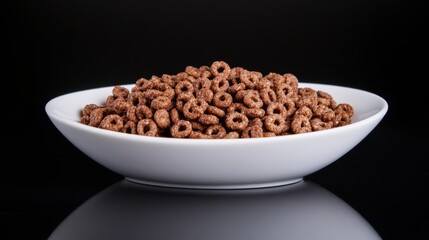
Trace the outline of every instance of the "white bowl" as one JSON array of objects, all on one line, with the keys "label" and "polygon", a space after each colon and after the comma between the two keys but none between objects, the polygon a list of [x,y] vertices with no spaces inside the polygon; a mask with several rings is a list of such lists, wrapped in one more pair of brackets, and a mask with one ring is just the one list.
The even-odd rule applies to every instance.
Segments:
[{"label": "white bowl", "polygon": [[[88,156],[100,164],[132,181],[147,184],[172,187],[212,189],[233,189],[267,187],[294,183],[336,161],[358,144],[378,125],[388,110],[388,103],[379,96],[366,91],[346,87],[320,84],[300,83],[299,87],[308,87],[330,93],[337,103],[347,103],[353,106],[354,112],[351,124],[344,126],[321,131],[283,136],[245,139],[184,139],[160,137],[151,137],[114,132],[85,125],[79,122],[82,107],[90,103],[103,104],[107,96],[111,94],[113,86],[80,91],[56,97],[48,102],[45,107],[46,113],[55,126],[71,143]],[[130,89],[133,84],[123,86]]]}]

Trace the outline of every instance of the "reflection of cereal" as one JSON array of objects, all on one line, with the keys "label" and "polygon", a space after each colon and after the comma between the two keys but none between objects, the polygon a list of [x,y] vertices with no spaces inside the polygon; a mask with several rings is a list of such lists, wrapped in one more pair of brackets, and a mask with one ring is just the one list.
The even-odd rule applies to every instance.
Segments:
[{"label": "reflection of cereal", "polygon": [[337,103],[329,93],[307,87],[299,88],[297,77],[290,73],[280,74],[272,72],[264,75],[260,72],[247,70],[241,67],[232,67],[224,61],[215,61],[211,64],[198,67],[188,66],[183,71],[176,74],[163,74],[159,76],[152,75],[149,80],[145,78],[139,78],[130,90],[121,86],[113,86],[111,95],[107,96],[103,105],[87,104],[82,108],[81,113],[80,123],[90,126],[129,134],[162,137],[203,139],[216,139],[253,138],[283,136],[325,130],[350,124],[354,111],[353,107],[346,103]]}]

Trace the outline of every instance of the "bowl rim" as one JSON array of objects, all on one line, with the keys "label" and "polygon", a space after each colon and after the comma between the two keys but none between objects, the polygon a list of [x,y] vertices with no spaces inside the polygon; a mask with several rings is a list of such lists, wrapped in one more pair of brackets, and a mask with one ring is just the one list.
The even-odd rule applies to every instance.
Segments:
[{"label": "bowl rim", "polygon": [[[299,85],[306,85],[317,88],[318,86],[327,87],[334,87],[346,89],[354,91],[358,91],[364,94],[372,96],[381,102],[381,108],[370,116],[359,120],[348,125],[324,130],[305,133],[280,136],[260,138],[247,138],[225,139],[201,139],[175,138],[148,136],[145,136],[118,132],[107,130],[86,125],[74,120],[62,117],[52,108],[52,104],[62,98],[84,92],[112,88],[115,86],[107,86],[75,91],[57,96],[49,100],[45,105],[45,112],[52,121],[53,119],[74,128],[78,128],[84,131],[109,137],[134,141],[171,144],[193,144],[222,145],[234,143],[258,143],[260,142],[269,143],[273,141],[291,141],[306,138],[311,138],[317,136],[334,133],[340,131],[346,131],[369,123],[378,119],[382,119],[388,110],[389,106],[386,100],[377,94],[365,90],[344,86],[333,84],[325,84],[304,82],[300,82]],[[121,84],[120,86],[130,88],[135,84]]]}]

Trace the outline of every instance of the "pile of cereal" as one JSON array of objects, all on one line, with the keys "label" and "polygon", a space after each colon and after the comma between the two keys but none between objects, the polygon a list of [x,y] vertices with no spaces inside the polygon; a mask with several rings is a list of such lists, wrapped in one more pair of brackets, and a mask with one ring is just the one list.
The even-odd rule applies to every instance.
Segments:
[{"label": "pile of cereal", "polygon": [[80,122],[87,125],[118,132],[148,136],[203,139],[248,138],[268,137],[304,133],[323,130],[350,124],[353,113],[353,107],[346,103],[337,104],[329,93],[312,89],[307,87],[298,87],[298,79],[292,73],[280,74],[272,72],[266,75],[256,71],[252,71],[239,67],[230,67],[225,61],[215,61],[209,66],[203,66],[199,67],[187,66],[184,72],[173,75],[152,76],[150,80],[144,78],[138,79],[132,89],[119,86],[114,86],[104,105],[88,104],[83,108]]}]

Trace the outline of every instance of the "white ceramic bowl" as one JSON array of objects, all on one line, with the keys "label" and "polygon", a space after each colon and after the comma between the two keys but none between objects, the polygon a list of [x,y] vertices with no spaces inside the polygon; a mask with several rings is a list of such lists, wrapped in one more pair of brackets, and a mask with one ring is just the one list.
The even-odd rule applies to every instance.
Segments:
[{"label": "white ceramic bowl", "polygon": [[[82,107],[89,103],[103,104],[107,96],[111,94],[113,86],[80,91],[56,97],[48,102],[45,107],[46,113],[59,131],[76,147],[98,163],[131,181],[161,186],[212,189],[232,189],[265,187],[283,185],[298,182],[304,177],[321,169],[342,157],[365,138],[380,122],[388,110],[388,104],[383,98],[370,92],[346,87],[320,84],[300,83],[299,87],[308,87],[330,93],[337,103],[347,103],[352,105],[355,111],[352,120],[352,124],[327,130],[293,135],[262,138],[242,139],[186,139],[151,137],[114,132],[81,124],[79,120]],[[123,86],[130,89],[133,84]]]}]

